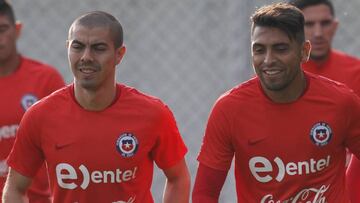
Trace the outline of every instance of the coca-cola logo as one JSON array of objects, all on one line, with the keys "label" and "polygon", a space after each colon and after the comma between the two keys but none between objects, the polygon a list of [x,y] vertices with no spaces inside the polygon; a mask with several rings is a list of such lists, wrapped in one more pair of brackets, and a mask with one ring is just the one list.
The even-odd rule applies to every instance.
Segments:
[{"label": "coca-cola logo", "polygon": [[286,200],[276,200],[274,196],[272,194],[268,194],[264,196],[261,200],[261,203],[299,203],[303,202],[310,203],[327,203],[326,198],[324,194],[328,189],[331,185],[324,186],[326,185],[323,185],[319,188],[307,188],[300,191],[294,196]]},{"label": "coca-cola logo", "polygon": [[135,201],[136,196],[134,197],[130,197],[129,200],[125,201],[120,201],[122,200],[114,202],[112,203],[134,203]]}]

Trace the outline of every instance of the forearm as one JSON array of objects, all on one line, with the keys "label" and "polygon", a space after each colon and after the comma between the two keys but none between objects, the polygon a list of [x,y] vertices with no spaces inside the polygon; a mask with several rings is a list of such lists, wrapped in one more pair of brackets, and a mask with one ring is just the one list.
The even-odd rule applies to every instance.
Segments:
[{"label": "forearm", "polygon": [[6,183],[6,184],[3,190],[2,201],[4,203],[24,203],[28,202],[26,198],[25,197],[25,192],[17,189],[13,185]]},{"label": "forearm", "polygon": [[31,179],[24,176],[15,171],[10,168],[10,169],[3,191],[2,198],[2,202],[5,203],[26,203],[29,201],[28,200],[25,196],[26,191],[31,182]]},{"label": "forearm", "polygon": [[190,177],[183,177],[185,178],[181,178],[174,180],[167,180],[165,187],[164,194],[163,203],[187,203],[189,202],[190,188]]}]

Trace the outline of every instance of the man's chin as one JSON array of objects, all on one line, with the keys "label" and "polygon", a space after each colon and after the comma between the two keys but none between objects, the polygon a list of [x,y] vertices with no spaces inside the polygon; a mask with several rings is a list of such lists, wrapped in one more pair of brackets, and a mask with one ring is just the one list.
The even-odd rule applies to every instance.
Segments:
[{"label": "man's chin", "polygon": [[316,61],[322,61],[326,59],[327,59],[328,55],[328,52],[324,53],[314,53],[310,54],[310,59]]},{"label": "man's chin", "polygon": [[96,84],[92,81],[85,81],[87,80],[78,82],[79,86],[83,89],[89,90],[92,91],[96,90],[98,88]]}]

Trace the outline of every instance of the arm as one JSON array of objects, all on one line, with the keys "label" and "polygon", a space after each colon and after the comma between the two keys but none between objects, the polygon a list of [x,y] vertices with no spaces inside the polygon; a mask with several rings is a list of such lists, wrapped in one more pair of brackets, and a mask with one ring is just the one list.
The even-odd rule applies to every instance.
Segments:
[{"label": "arm", "polygon": [[190,177],[188,169],[186,164],[185,159],[183,159],[174,166],[171,167],[167,169],[164,169],[163,171],[167,179],[165,186],[163,201],[165,203],[188,203],[189,201],[190,187]]},{"label": "arm", "polygon": [[4,187],[3,193],[2,200],[3,203],[23,203],[27,202],[25,195],[26,191],[29,186],[31,182],[31,178],[22,175],[16,171],[10,168],[6,183]]},{"label": "arm", "polygon": [[360,163],[359,159],[354,156],[353,155],[350,164],[347,169],[346,176],[346,181],[347,187],[349,191],[350,197],[351,202],[357,203],[355,202],[360,202],[360,195],[358,191],[359,191],[360,185]]},{"label": "arm", "polygon": [[199,166],[196,178],[192,195],[192,202],[195,203],[204,203],[202,202],[211,203],[217,203],[219,198],[220,192],[224,184],[227,175],[227,171],[224,171],[213,169],[204,165],[200,163]]}]

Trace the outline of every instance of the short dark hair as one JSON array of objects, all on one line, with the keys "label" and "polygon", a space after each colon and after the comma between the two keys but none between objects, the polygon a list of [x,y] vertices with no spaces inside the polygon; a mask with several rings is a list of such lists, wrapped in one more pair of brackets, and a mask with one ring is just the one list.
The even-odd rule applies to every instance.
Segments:
[{"label": "short dark hair", "polygon": [[123,31],[122,27],[120,23],[115,17],[110,14],[103,11],[94,11],[86,13],[85,14],[77,18],[70,27],[69,36],[75,24],[79,24],[79,25],[92,28],[93,27],[108,27],[112,36],[114,44],[114,47],[117,48],[121,47],[123,43]]},{"label": "short dark hair", "polygon": [[15,19],[15,15],[11,6],[6,0],[0,0],[0,15],[7,16],[8,18],[12,24],[15,24],[16,20]]},{"label": "short dark hair", "polygon": [[289,0],[289,3],[295,6],[301,10],[302,10],[307,7],[311,6],[320,5],[318,4],[323,4],[329,7],[330,11],[333,16],[335,16],[335,12],[334,7],[331,1],[329,0]]},{"label": "short dark hair", "polygon": [[277,28],[281,30],[286,33],[291,40],[295,40],[300,43],[302,43],[305,41],[304,26],[304,17],[301,11],[297,8],[287,3],[274,3],[257,9],[251,17],[252,25],[251,32],[253,32],[256,26],[273,27]]}]

